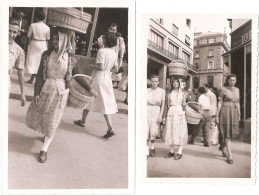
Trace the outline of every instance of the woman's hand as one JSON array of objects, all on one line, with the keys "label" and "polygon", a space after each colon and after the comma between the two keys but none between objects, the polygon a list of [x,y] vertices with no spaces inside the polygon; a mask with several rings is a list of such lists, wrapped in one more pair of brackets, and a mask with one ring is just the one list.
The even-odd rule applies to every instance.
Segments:
[{"label": "woman's hand", "polygon": [[157,120],[158,123],[161,123],[162,121],[162,117],[160,115]]},{"label": "woman's hand", "polygon": [[35,96],[34,99],[35,104],[38,105],[39,105],[39,96]]},{"label": "woman's hand", "polygon": [[215,118],[216,124],[219,124],[219,116],[217,114]]},{"label": "woman's hand", "polygon": [[21,106],[24,106],[26,102],[26,98],[24,94],[22,94],[21,97],[20,102],[21,100]]},{"label": "woman's hand", "polygon": [[70,88],[70,81],[66,81],[66,85],[65,88],[68,89]]},{"label": "woman's hand", "polygon": [[166,123],[166,118],[164,117],[162,121],[163,125],[167,124]]}]

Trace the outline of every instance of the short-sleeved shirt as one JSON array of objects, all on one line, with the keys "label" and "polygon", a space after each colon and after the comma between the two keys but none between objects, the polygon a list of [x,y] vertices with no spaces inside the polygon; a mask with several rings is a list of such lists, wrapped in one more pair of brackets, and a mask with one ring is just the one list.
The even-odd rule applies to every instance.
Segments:
[{"label": "short-sleeved shirt", "polygon": [[15,42],[11,43],[13,44],[9,44],[9,75],[10,75],[13,69],[14,68],[18,69],[22,69],[22,70],[24,69],[25,57],[24,50]]},{"label": "short-sleeved shirt", "polygon": [[202,94],[198,99],[198,103],[202,105],[203,110],[210,110],[211,109],[210,102],[209,98],[204,94]]},{"label": "short-sleeved shirt", "polygon": [[211,105],[210,114],[212,116],[216,115],[217,107],[217,99],[215,94],[210,90],[209,89],[207,93],[206,94],[206,95],[210,100],[210,107]]},{"label": "short-sleeved shirt", "polygon": [[239,91],[239,89],[235,87],[224,87],[220,90],[219,97],[219,101],[224,101],[229,102],[238,103],[240,98]]},{"label": "short-sleeved shirt", "polygon": [[165,100],[165,90],[161,88],[157,87],[156,89],[148,88],[147,93],[147,104],[149,105],[156,106],[160,106],[163,100],[164,102]]},{"label": "short-sleeved shirt", "polygon": [[35,40],[39,40],[43,41],[51,39],[50,38],[50,28],[43,22],[38,22],[36,23],[32,23],[29,28],[28,35],[27,35],[30,39]]}]

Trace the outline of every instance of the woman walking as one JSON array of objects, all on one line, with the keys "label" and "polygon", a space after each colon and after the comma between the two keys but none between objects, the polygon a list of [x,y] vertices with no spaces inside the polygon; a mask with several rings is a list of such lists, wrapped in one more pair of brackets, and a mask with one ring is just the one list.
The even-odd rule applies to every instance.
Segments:
[{"label": "woman walking", "polygon": [[240,105],[239,101],[240,97],[239,90],[236,86],[235,88],[236,80],[236,75],[232,74],[231,74],[227,76],[226,81],[223,88],[220,91],[218,101],[219,99],[216,117],[216,122],[219,124],[220,132],[224,142],[222,148],[222,152],[223,156],[227,157],[227,163],[232,164],[233,164],[233,159],[231,149],[231,142],[232,134],[235,129],[239,128],[240,112]]},{"label": "woman walking", "polygon": [[108,138],[115,135],[114,130],[112,126],[111,114],[117,113],[117,105],[113,90],[113,87],[111,77],[111,72],[118,72],[117,55],[113,48],[117,43],[117,38],[115,33],[110,32],[106,32],[104,36],[106,44],[106,48],[102,48],[98,50],[96,61],[96,65],[90,65],[95,71],[92,77],[91,89],[97,93],[96,98],[93,102],[88,105],[83,111],[82,119],[73,122],[77,125],[83,127],[85,126],[85,121],[89,111],[98,112],[104,114],[105,119],[108,127],[107,133],[104,136],[104,138]]},{"label": "woman walking", "polygon": [[[166,123],[165,134],[165,145],[169,145],[170,147],[170,151],[165,157],[165,158],[169,158],[174,157],[175,160],[179,160],[182,156],[182,152],[184,144],[187,143],[188,136],[187,129],[187,124],[185,116],[185,112],[186,98],[183,93],[181,88],[179,79],[175,78],[173,78],[171,84],[171,92],[167,95],[166,102],[165,111],[163,117],[163,123]],[[177,148],[178,146],[178,150],[176,155],[174,152]]]},{"label": "woman walking", "polygon": [[30,106],[27,112],[26,121],[26,125],[34,130],[39,132],[44,135],[44,143],[40,152],[39,162],[44,163],[47,159],[47,153],[48,147],[52,140],[60,123],[60,121],[63,115],[65,107],[67,103],[69,91],[69,83],[72,77],[72,71],[76,63],[75,55],[67,52],[68,34],[58,31],[54,31],[51,37],[51,44],[49,50],[45,51],[42,56],[40,66],[37,75],[34,92],[34,102]]},{"label": "woman walking", "polygon": [[159,77],[156,75],[151,75],[151,79],[150,77],[152,87],[147,89],[147,111],[148,127],[147,144],[149,147],[149,142],[151,142],[150,148],[150,152],[148,148],[148,152],[151,157],[155,156],[155,147],[154,145],[156,137],[158,134],[160,130],[160,124],[162,121],[162,117],[164,109],[165,99],[165,90],[162,89],[158,87],[159,83]]},{"label": "woman walking", "polygon": [[47,50],[47,42],[50,38],[50,28],[43,22],[45,18],[45,13],[42,11],[36,11],[35,16],[37,21],[36,23],[32,23],[29,28],[28,35],[29,41],[28,50],[26,62],[27,69],[30,74],[32,74],[30,79],[25,83],[33,84],[40,64],[41,57],[44,51]]}]

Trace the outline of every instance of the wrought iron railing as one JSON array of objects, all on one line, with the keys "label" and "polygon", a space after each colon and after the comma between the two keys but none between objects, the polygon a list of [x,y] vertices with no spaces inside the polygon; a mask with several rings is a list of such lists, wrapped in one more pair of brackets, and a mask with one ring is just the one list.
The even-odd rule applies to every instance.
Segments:
[{"label": "wrought iron railing", "polygon": [[[172,60],[181,60],[185,61],[183,59],[175,55],[169,51],[163,48],[162,46],[155,43],[149,40],[148,41],[148,47],[153,50],[160,54],[161,54]],[[189,69],[194,70],[194,66],[191,64],[187,62],[186,62]]]}]

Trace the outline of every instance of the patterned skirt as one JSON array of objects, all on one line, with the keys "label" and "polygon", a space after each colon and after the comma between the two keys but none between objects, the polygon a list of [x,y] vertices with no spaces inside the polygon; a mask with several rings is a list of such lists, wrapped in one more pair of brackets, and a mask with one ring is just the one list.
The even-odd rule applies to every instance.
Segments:
[{"label": "patterned skirt", "polygon": [[160,112],[160,106],[156,106],[148,105],[147,108],[147,116],[148,124],[147,122],[148,126],[147,132],[148,136],[147,134],[148,139],[153,140],[155,140],[157,135],[158,135],[160,128],[160,124],[161,123],[157,122]]}]

